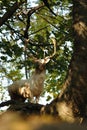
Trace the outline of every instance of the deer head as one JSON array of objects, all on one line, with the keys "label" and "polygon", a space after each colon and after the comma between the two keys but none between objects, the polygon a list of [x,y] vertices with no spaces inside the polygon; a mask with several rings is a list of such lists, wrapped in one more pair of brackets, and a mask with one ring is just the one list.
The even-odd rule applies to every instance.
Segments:
[{"label": "deer head", "polygon": [[37,64],[36,68],[40,70],[44,70],[45,68],[45,66],[56,53],[56,42],[55,38],[51,38],[52,42],[54,46],[54,50],[52,55],[48,56],[44,57],[46,58],[41,59],[37,59],[37,58],[32,56],[33,61],[36,63],[37,63]]}]

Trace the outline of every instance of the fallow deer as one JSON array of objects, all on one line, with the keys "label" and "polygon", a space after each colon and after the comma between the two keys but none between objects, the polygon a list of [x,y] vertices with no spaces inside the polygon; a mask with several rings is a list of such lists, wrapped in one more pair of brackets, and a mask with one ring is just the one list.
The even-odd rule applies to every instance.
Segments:
[{"label": "fallow deer", "polygon": [[54,51],[52,55],[50,56],[45,57],[44,59],[40,59],[34,58],[34,62],[38,64],[37,65],[35,69],[35,70],[30,78],[30,79],[15,81],[12,85],[8,86],[8,91],[11,98],[11,100],[19,101],[23,101],[24,103],[25,99],[29,98],[27,99],[33,99],[35,96],[35,101],[38,102],[40,96],[43,90],[45,77],[46,73],[46,65],[55,54],[56,52],[56,41],[53,37],[52,40],[52,41],[54,45]]}]

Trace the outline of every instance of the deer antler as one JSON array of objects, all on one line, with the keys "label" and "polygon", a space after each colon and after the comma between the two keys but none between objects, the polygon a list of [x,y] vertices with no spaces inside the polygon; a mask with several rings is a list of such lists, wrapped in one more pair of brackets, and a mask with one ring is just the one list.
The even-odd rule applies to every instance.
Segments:
[{"label": "deer antler", "polygon": [[56,42],[55,38],[52,37],[51,39],[54,46],[54,49],[53,54],[42,59],[39,59],[31,55],[28,57],[31,57],[32,58],[34,62],[36,62],[45,63],[43,62],[48,63],[52,57],[56,54]]},{"label": "deer antler", "polygon": [[52,58],[56,53],[56,42],[55,38],[52,37],[51,39],[54,45],[54,51],[52,55],[48,57]]},{"label": "deer antler", "polygon": [[51,39],[54,46],[54,50],[52,55],[46,57],[43,59],[51,59],[56,53],[56,39],[52,37]]},{"label": "deer antler", "polygon": [[50,60],[56,53],[56,42],[55,38],[51,38],[52,42],[54,45],[54,51],[52,55],[48,56],[47,56],[43,59],[36,60],[39,61],[40,63],[44,63],[47,64]]}]

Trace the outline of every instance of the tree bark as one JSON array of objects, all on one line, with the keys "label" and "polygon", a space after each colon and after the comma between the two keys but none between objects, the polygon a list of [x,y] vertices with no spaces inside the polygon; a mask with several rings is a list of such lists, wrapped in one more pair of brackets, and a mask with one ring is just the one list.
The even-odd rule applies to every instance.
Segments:
[{"label": "tree bark", "polygon": [[80,115],[85,116],[87,101],[87,68],[86,70],[87,66],[87,12],[87,1],[85,0],[73,0],[73,26],[74,32],[73,30],[74,42],[74,51],[71,62],[69,68],[68,76],[64,86],[65,90],[60,94],[60,98],[63,97],[69,101],[69,100],[73,102],[74,108],[74,109],[78,109],[76,110],[75,111],[77,115],[78,111]]},{"label": "tree bark", "polygon": [[58,98],[56,99],[50,104],[46,106],[44,111],[45,113],[49,113],[53,114],[55,113],[63,120],[70,122],[74,122],[78,121],[81,122],[83,118],[84,119],[85,119],[87,115],[86,116],[87,110],[86,111],[87,107],[87,0],[73,0],[73,30],[74,46],[74,50],[71,61],[69,66],[69,70],[67,75],[66,80],[63,86],[63,88]]}]

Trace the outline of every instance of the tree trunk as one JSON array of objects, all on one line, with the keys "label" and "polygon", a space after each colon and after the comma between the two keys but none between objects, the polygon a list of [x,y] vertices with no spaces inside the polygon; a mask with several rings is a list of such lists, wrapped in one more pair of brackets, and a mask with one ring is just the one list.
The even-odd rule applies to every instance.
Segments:
[{"label": "tree trunk", "polygon": [[73,0],[73,19],[74,39],[74,51],[71,62],[69,68],[68,76],[64,86],[65,90],[60,94],[60,98],[64,96],[64,99],[71,100],[75,103],[78,109],[80,109],[80,111],[79,111],[81,115],[85,114],[84,111],[85,111],[85,107],[87,103],[87,0]]},{"label": "tree trunk", "polygon": [[78,121],[82,121],[82,119],[86,117],[87,96],[87,0],[73,0],[73,28],[74,46],[74,51],[70,64],[69,69],[65,83],[61,92],[58,98],[54,100],[51,104],[46,106],[45,111],[45,112],[50,113],[57,113],[59,117],[63,120],[71,122],[75,122],[76,120]]}]

